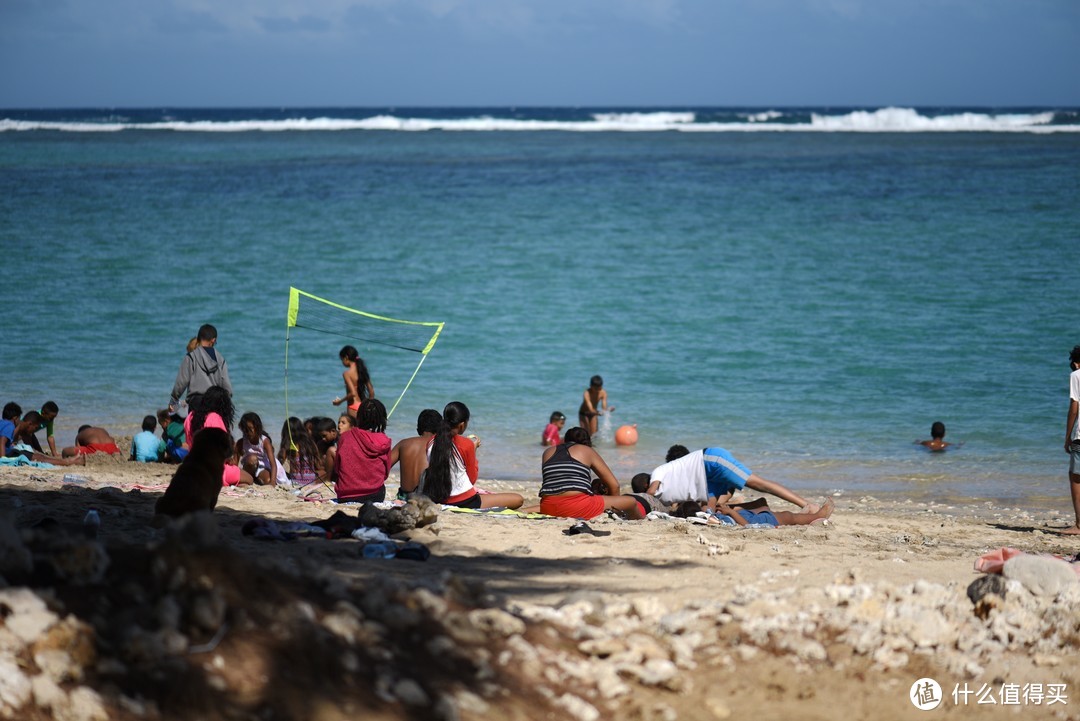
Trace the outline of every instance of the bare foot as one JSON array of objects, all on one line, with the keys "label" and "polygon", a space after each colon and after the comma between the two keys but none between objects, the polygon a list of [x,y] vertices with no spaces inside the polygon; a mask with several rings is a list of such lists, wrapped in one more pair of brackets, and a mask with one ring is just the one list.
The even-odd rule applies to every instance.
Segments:
[{"label": "bare foot", "polygon": [[1058,532],[1064,535],[1080,535],[1080,527],[1076,525],[1063,529]]},{"label": "bare foot", "polygon": [[835,505],[831,498],[825,500],[825,502],[815,514],[820,519],[825,519],[830,518],[835,509]]},{"label": "bare foot", "polygon": [[811,515],[816,514],[820,511],[821,507],[820,505],[812,502],[808,502],[805,506],[800,509],[800,513],[811,514]]},{"label": "bare foot", "polygon": [[83,454],[78,454],[75,459],[73,459],[69,465],[86,465],[86,456]]}]

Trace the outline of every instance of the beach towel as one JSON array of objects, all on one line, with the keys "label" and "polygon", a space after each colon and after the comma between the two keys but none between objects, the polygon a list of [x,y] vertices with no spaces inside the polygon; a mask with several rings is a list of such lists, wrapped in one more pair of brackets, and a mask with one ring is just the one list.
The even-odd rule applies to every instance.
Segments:
[{"label": "beach towel", "polygon": [[441,506],[441,509],[456,513],[464,513],[485,515],[503,517],[508,517],[532,519],[552,519],[558,517],[536,512],[526,513],[512,509],[501,507],[494,507],[483,509],[472,509],[453,506]]},{"label": "beach towel", "polygon": [[7,466],[26,466],[47,469],[56,468],[53,464],[29,460],[25,456],[0,457],[0,465]]}]

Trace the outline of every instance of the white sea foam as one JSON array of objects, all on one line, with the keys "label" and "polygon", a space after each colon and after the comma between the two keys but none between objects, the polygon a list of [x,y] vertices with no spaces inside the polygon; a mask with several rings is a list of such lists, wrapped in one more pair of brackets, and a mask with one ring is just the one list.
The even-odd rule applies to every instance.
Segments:
[{"label": "white sea foam", "polygon": [[1080,124],[1052,125],[1054,113],[1050,111],[1026,114],[991,114],[968,112],[928,117],[911,108],[889,107],[871,111],[858,111],[834,115],[812,113],[807,121],[798,121],[796,113],[773,110],[742,115],[743,120],[728,122],[699,121],[699,112],[675,112],[596,113],[588,120],[521,119],[486,116],[455,118],[431,118],[382,115],[356,119],[323,117],[273,120],[257,119],[229,121],[183,121],[172,119],[148,123],[126,122],[70,122],[0,119],[0,132],[46,130],[81,133],[132,130],[190,132],[277,132],[382,131],[421,132],[438,130],[452,132],[515,132],[538,131],[583,132],[660,132],[665,131],[711,133],[750,132],[855,132],[878,133],[915,132],[1028,132],[1035,133],[1080,132]]}]

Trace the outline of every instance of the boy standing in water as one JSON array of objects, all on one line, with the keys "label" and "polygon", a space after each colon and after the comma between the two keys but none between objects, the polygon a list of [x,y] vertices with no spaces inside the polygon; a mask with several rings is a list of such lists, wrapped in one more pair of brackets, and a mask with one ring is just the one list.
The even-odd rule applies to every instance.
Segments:
[{"label": "boy standing in water", "polygon": [[1080,426],[1077,421],[1080,416],[1080,345],[1073,348],[1070,354],[1070,364],[1069,401],[1064,448],[1070,456],[1069,476],[1070,486],[1070,493],[1076,519],[1074,525],[1062,531],[1066,535],[1080,535]]},{"label": "boy standing in water", "polygon": [[[597,417],[608,409],[607,393],[603,388],[603,380],[601,376],[595,374],[590,380],[590,386],[583,392],[583,402],[579,409],[579,425],[589,432],[590,436],[596,435],[598,427]],[[610,411],[615,411],[614,406],[610,406]]]}]

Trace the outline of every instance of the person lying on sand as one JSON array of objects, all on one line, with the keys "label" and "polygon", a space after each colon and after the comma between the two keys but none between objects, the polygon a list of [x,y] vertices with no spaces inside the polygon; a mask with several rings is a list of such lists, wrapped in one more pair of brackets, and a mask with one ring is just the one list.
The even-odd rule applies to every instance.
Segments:
[{"label": "person lying on sand", "polygon": [[67,447],[62,450],[62,456],[67,457],[73,457],[79,455],[87,455],[96,453],[119,454],[120,450],[111,435],[103,428],[84,425],[79,428],[74,447]]}]

